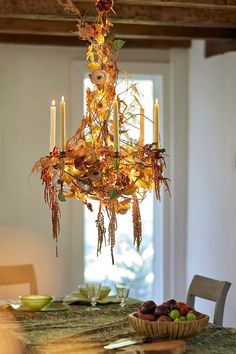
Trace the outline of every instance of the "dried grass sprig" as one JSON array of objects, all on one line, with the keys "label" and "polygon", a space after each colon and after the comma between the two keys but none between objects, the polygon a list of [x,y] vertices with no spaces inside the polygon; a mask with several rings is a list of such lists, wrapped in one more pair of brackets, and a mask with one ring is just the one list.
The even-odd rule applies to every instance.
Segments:
[{"label": "dried grass sprig", "polygon": [[81,15],[79,10],[77,6],[73,3],[76,1],[70,0],[57,0],[57,1],[59,4],[67,13],[79,16]]}]

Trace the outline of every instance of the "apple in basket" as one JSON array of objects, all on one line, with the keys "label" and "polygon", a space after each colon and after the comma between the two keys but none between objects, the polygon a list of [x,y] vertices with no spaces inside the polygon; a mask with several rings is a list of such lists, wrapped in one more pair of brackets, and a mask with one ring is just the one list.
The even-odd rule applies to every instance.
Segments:
[{"label": "apple in basket", "polygon": [[174,299],[169,299],[171,300],[166,301],[159,305],[156,305],[155,301],[150,300],[145,302],[139,307],[135,316],[143,320],[154,321],[168,322],[173,321],[191,321],[203,318],[205,315],[200,313],[193,308],[189,306],[183,302],[178,302]]}]

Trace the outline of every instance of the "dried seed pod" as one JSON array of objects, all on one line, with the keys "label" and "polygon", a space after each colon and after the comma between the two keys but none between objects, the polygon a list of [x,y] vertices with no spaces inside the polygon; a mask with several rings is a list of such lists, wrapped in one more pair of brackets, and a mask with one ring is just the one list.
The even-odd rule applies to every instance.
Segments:
[{"label": "dried seed pod", "polygon": [[99,90],[103,88],[107,78],[106,72],[103,70],[95,70],[89,75],[91,82],[95,85],[96,85]]},{"label": "dried seed pod", "polygon": [[94,169],[92,170],[88,173],[88,178],[93,182],[95,182],[99,180],[102,176],[102,172],[99,170]]},{"label": "dried seed pod", "polygon": [[91,184],[87,179],[83,178],[75,178],[73,181],[74,184],[83,192],[88,192],[90,191],[92,186],[91,185]]},{"label": "dried seed pod", "polygon": [[57,191],[61,190],[61,187],[63,182],[60,176],[56,171],[55,174],[53,178],[52,177],[52,181],[53,185]]}]

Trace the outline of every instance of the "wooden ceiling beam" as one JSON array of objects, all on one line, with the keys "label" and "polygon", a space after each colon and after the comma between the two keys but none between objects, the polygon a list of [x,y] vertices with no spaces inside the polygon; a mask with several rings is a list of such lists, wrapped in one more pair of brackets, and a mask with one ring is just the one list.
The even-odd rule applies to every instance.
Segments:
[{"label": "wooden ceiling beam", "polygon": [[[213,53],[235,50],[236,28],[236,0],[114,0],[114,12],[109,14],[111,21],[114,25],[113,31],[116,37],[126,40],[126,47],[155,48],[169,48],[174,47],[189,48],[191,39],[203,39],[207,41],[206,50],[206,55]],[[0,42],[17,43],[60,45],[76,46],[85,45],[73,33],[76,29],[77,17],[65,12],[62,5],[67,0],[0,0]],[[87,22],[93,21],[97,15],[94,4],[94,0],[73,0]]]},{"label": "wooden ceiling beam", "polygon": [[134,39],[129,39],[125,44],[124,48],[150,48],[163,49],[180,48],[184,48],[186,49],[191,47],[191,41],[189,40],[174,40],[168,39],[164,40],[160,39],[143,39],[137,38],[139,39],[132,38]]},{"label": "wooden ceiling beam", "polygon": [[[65,0],[39,0],[41,1],[33,0],[0,0],[0,13],[20,13],[51,14],[63,14],[64,12],[63,8],[58,1],[65,2]],[[114,0],[115,4],[113,7],[123,5],[135,7],[142,6],[146,6],[150,7],[157,6],[171,7],[175,6],[188,7],[225,7],[236,6],[236,0]],[[77,3],[78,7],[82,6],[83,8],[88,5],[87,10],[91,11],[91,8],[94,8],[94,4],[95,0],[74,0],[75,3]]]},{"label": "wooden ceiling beam", "polygon": [[[46,35],[19,34],[4,33],[0,33],[0,42],[5,43],[21,44],[44,45],[75,46],[79,47],[80,46],[85,46],[85,43],[76,37],[66,37]],[[191,41],[187,40],[167,40],[145,39],[131,39],[125,43],[125,48],[156,48],[160,49],[181,48],[189,48],[191,45]]]},{"label": "wooden ceiling beam", "polygon": [[156,37],[164,39],[168,38],[189,39],[227,39],[236,38],[236,28],[204,27],[180,26],[168,26],[158,25],[154,26],[142,25],[129,25],[115,24],[114,30],[117,35],[125,35],[128,37],[133,35],[140,36],[145,36]]},{"label": "wooden ceiling beam", "polygon": [[[232,0],[231,1],[225,0],[224,4],[218,0],[213,2],[209,0],[205,1],[169,1],[119,0],[115,0],[114,8],[115,14],[110,11],[110,17],[113,23],[148,24],[194,26],[227,27],[235,27],[236,23],[236,3]],[[62,7],[57,0],[33,0],[29,1],[21,0],[0,0],[0,14],[19,14],[61,16],[67,17]],[[96,15],[95,6],[93,6],[94,0],[77,0],[78,7],[82,15],[88,19],[93,20]]]},{"label": "wooden ceiling beam", "polygon": [[[138,5],[145,5],[149,6],[162,5],[166,6],[167,5],[179,4],[189,6],[195,6],[193,5],[199,6],[197,5],[206,6],[212,5],[217,6],[236,5],[236,0],[115,0],[113,1],[117,4],[121,4]],[[94,3],[94,0],[77,0],[78,3],[85,2],[90,3],[90,4]]]},{"label": "wooden ceiling beam", "polygon": [[[236,28],[218,28],[198,27],[200,28],[181,26],[163,26],[159,25],[155,26],[141,25],[133,25],[115,24],[113,30],[117,38],[123,38],[157,39],[161,40],[168,39],[232,39],[236,38]],[[41,19],[15,18],[0,17],[0,33],[12,33],[31,34],[50,35],[71,37],[76,35],[73,33],[76,29],[77,20],[64,21],[66,20],[44,20],[41,15]]]},{"label": "wooden ceiling beam", "polygon": [[236,23],[236,6],[216,6],[208,7],[204,6],[192,7],[175,4],[168,6],[158,5],[152,6],[142,5],[130,7],[124,4],[115,4],[114,9],[119,16],[112,15],[112,21],[122,23],[129,23],[169,25],[177,26],[178,25],[186,26],[207,27],[235,27]]},{"label": "wooden ceiling beam", "polygon": [[236,40],[224,40],[220,41],[210,40],[205,42],[205,56],[206,58],[221,54],[223,54],[227,52],[234,51],[236,50]]},{"label": "wooden ceiling beam", "polygon": [[[205,6],[211,5],[215,5],[219,6],[219,5],[223,6],[228,5],[236,5],[236,0],[114,0],[118,3],[126,3],[139,5],[140,4],[152,5],[161,4],[165,5],[168,4],[177,4],[175,3],[185,4],[189,6],[200,5],[207,5]],[[88,0],[91,2],[94,0]],[[81,0],[79,1],[83,1],[85,0]]]}]

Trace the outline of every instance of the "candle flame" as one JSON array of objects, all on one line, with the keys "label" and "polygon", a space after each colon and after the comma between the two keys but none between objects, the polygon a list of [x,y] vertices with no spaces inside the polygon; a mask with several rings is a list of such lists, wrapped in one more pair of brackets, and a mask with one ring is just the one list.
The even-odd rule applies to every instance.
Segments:
[{"label": "candle flame", "polygon": [[64,101],[64,96],[62,96],[61,99],[61,101]]},{"label": "candle flame", "polygon": [[155,103],[158,104],[158,99],[157,97]]},{"label": "candle flame", "polygon": [[52,106],[55,106],[55,100],[53,98],[52,102]]}]

